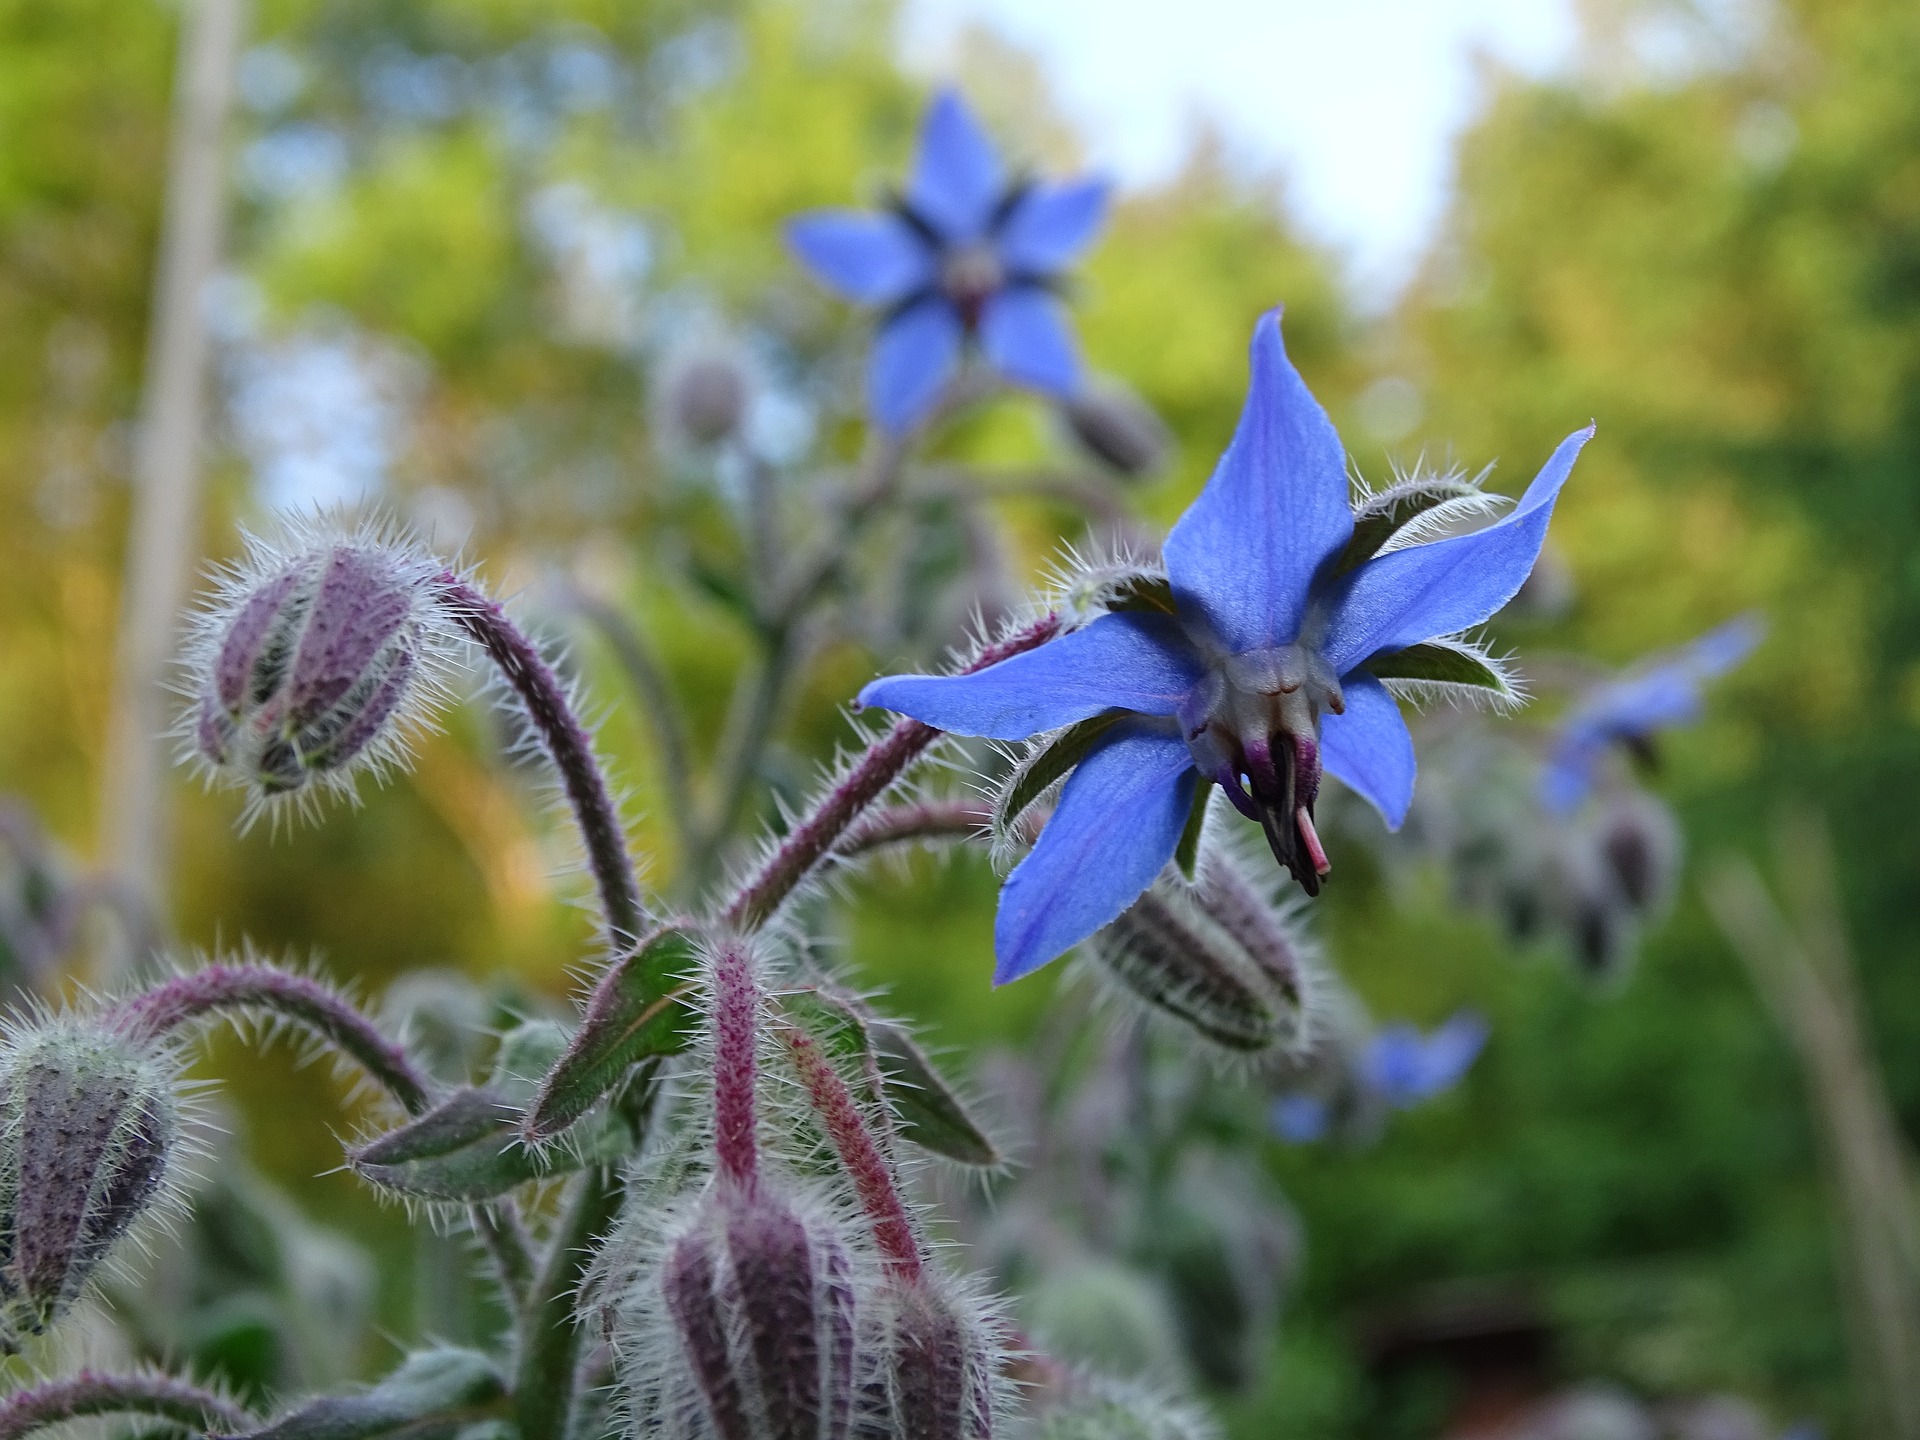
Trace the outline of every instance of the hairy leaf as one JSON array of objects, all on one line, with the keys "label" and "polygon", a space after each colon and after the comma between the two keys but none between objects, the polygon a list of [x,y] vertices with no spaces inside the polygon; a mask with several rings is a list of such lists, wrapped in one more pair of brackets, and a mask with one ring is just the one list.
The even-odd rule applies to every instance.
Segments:
[{"label": "hairy leaf", "polygon": [[1108,611],[1150,611],[1174,615],[1177,610],[1169,577],[1147,573],[1141,573],[1128,577],[1117,584],[1107,602]]},{"label": "hairy leaf", "polygon": [[498,1413],[505,1388],[487,1356],[471,1350],[447,1348],[415,1353],[371,1389],[360,1394],[324,1396],[249,1434],[243,1440],[403,1440],[442,1440]]},{"label": "hairy leaf", "polygon": [[693,933],[668,927],[647,938],[635,951],[616,962],[591,995],[585,1016],[563,1056],[542,1081],[522,1123],[521,1134],[533,1141],[553,1138],[582,1117],[604,1095],[616,1088],[634,1065],[648,1058],[679,1053],[689,1044],[697,1023],[697,1012],[685,1002],[697,984],[698,943]]}]

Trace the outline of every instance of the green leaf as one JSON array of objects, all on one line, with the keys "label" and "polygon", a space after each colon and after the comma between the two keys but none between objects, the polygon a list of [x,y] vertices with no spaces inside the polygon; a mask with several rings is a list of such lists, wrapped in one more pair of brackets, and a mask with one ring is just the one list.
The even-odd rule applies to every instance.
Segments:
[{"label": "green leaf", "polygon": [[322,1397],[248,1435],[243,1440],[403,1440],[450,1440],[467,1427],[500,1413],[505,1387],[487,1357],[475,1351],[449,1348],[415,1353],[371,1389],[360,1394]]},{"label": "green leaf", "polygon": [[1505,677],[1485,659],[1467,650],[1447,644],[1429,642],[1374,656],[1361,667],[1381,680],[1400,679],[1469,686],[1509,694],[1512,690]]},{"label": "green leaf", "polygon": [[1012,824],[1051,785],[1079,763],[1108,731],[1129,713],[1122,710],[1113,710],[1077,723],[1067,728],[1043,750],[1033,755],[1012,779],[997,808],[996,821],[1002,827]]},{"label": "green leaf", "polygon": [[834,1058],[854,1063],[861,1071],[856,1080],[872,1099],[872,1083],[877,1077],[903,1137],[930,1151],[969,1165],[989,1167],[1001,1164],[1001,1155],[905,1028],[872,1015],[855,997],[823,988],[788,992],[779,997],[782,1007],[816,1037]]},{"label": "green leaf", "polygon": [[697,1013],[685,1000],[695,992],[699,960],[698,939],[688,931],[670,927],[655,933],[614,965],[589,998],[586,1014],[565,1053],[543,1079],[522,1123],[521,1133],[533,1142],[554,1137],[585,1115],[601,1097],[616,1088],[635,1064],[650,1057],[677,1054],[688,1046],[696,1027]]},{"label": "green leaf", "polygon": [[1441,476],[1403,482],[1369,498],[1355,515],[1354,532],[1334,568],[1334,575],[1346,574],[1373,557],[1408,523],[1430,510],[1453,501],[1481,497],[1484,492],[1463,477]]}]

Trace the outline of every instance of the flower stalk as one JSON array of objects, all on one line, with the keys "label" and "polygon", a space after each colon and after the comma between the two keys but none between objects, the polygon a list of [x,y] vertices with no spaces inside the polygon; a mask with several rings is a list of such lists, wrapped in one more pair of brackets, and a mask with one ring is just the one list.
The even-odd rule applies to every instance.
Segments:
[{"label": "flower stalk", "polygon": [[212,1431],[245,1432],[257,1424],[244,1408],[210,1390],[173,1377],[153,1374],[105,1375],[85,1370],[74,1376],[25,1387],[0,1400],[0,1440],[18,1440],[42,1430],[83,1418],[113,1415],[138,1415],[201,1432]]}]

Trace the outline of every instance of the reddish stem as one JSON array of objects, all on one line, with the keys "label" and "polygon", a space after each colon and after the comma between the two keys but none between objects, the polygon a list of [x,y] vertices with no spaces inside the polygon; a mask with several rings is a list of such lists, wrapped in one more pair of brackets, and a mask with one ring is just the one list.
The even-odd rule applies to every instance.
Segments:
[{"label": "reddish stem", "polygon": [[432,1084],[415,1067],[402,1048],[389,1042],[358,1008],[321,983],[265,965],[216,963],[169,978],[147,991],[117,1003],[107,1011],[107,1019],[137,1038],[157,1039],[187,1023],[210,1014],[231,1011],[266,1011],[300,1024],[352,1058],[411,1114],[420,1114],[430,1101]]},{"label": "reddish stem", "polygon": [[[870,747],[806,817],[784,838],[725,910],[722,921],[734,930],[751,931],[766,923],[811,871],[832,852],[849,828],[942,733],[918,721],[902,719]],[[1059,633],[1060,619],[1052,613],[985,648],[960,672],[970,674],[1041,645]]]},{"label": "reddish stem", "polygon": [[885,846],[933,839],[967,839],[986,834],[992,822],[992,808],[978,801],[950,800],[931,800],[893,806],[871,812],[850,828],[835,850],[841,857],[848,857]]},{"label": "reddish stem", "polygon": [[896,1279],[916,1283],[922,1274],[922,1256],[911,1218],[893,1180],[892,1170],[869,1129],[849,1088],[809,1034],[788,1024],[779,1030],[812,1104],[851,1181],[860,1204],[870,1221],[885,1269]]},{"label": "reddish stem", "polygon": [[756,1050],[759,994],[744,943],[731,938],[722,944],[714,960],[715,1045],[714,1064],[715,1152],[722,1173],[749,1199],[754,1193],[758,1179],[755,1095],[757,1072]]},{"label": "reddish stem", "polygon": [[106,1375],[84,1370],[74,1376],[20,1388],[0,1402],[0,1440],[17,1440],[39,1430],[84,1417],[132,1413],[191,1427],[197,1433],[207,1430],[238,1432],[253,1430],[258,1423],[243,1408],[219,1395],[185,1381],[161,1375]]},{"label": "reddish stem", "polygon": [[488,654],[516,693],[556,769],[581,832],[589,864],[595,878],[614,953],[626,953],[639,939],[646,918],[622,826],[587,732],[573,712],[562,686],[535,646],[496,601],[449,570],[435,579],[449,613]]}]

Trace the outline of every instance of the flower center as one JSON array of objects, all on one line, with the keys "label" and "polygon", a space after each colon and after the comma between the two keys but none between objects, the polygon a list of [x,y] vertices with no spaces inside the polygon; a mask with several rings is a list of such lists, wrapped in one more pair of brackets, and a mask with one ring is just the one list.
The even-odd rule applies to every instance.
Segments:
[{"label": "flower center", "polygon": [[1322,712],[1343,713],[1344,699],[1336,674],[1317,651],[1297,644],[1223,657],[1181,707],[1179,718],[1197,769],[1220,784],[1240,812],[1260,823],[1274,855],[1309,895],[1316,894],[1329,865],[1312,820],[1321,779],[1319,720]]},{"label": "flower center", "polygon": [[977,328],[986,301],[1004,286],[1005,278],[1004,268],[992,247],[985,245],[971,245],[952,250],[942,260],[939,287],[960,313],[964,324],[970,330]]}]

